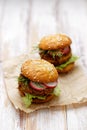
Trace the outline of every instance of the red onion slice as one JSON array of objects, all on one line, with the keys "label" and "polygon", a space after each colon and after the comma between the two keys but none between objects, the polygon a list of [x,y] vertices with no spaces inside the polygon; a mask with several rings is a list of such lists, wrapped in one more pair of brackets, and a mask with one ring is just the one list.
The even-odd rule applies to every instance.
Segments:
[{"label": "red onion slice", "polygon": [[47,87],[45,85],[37,82],[30,81],[29,85],[34,89],[38,90],[39,91],[43,90]]},{"label": "red onion slice", "polygon": [[70,50],[68,46],[64,48],[63,53],[64,54],[68,54]]},{"label": "red onion slice", "polygon": [[55,82],[45,83],[44,83],[46,87],[53,88],[55,88],[56,87],[58,82],[56,80]]}]

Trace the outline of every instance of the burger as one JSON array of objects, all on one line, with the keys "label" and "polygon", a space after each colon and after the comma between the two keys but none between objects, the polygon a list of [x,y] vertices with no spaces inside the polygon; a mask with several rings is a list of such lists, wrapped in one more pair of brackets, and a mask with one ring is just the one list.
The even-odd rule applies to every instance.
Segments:
[{"label": "burger", "polygon": [[41,58],[48,61],[49,62],[55,65],[56,68],[59,73],[65,73],[71,70],[72,69],[73,69],[75,61],[77,60],[77,57],[72,55],[71,47],[70,46],[72,42],[70,38],[68,36],[61,34],[54,34],[56,35],[52,35],[46,36],[41,39],[38,48],[39,46],[39,53]]},{"label": "burger", "polygon": [[44,60],[38,59],[40,60],[28,60],[22,64],[21,71],[21,72],[18,78],[18,89],[23,101],[26,106],[27,107],[28,107],[33,103],[37,104],[42,103],[44,103],[50,101],[54,96],[58,96],[60,92],[60,90],[58,86],[58,75],[57,71],[54,66],[54,65]]}]

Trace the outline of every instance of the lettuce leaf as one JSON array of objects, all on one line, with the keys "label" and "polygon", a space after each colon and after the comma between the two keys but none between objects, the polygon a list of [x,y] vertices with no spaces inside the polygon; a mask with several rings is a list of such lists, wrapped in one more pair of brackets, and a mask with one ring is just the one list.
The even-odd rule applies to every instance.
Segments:
[{"label": "lettuce leaf", "polygon": [[22,98],[22,99],[26,107],[29,107],[31,105],[32,101],[34,98],[43,99],[43,100],[47,97],[43,96],[35,96],[31,94],[27,94],[23,97]]},{"label": "lettuce leaf", "polygon": [[62,64],[58,66],[55,67],[61,70],[67,66],[69,64],[74,62],[79,58],[76,56],[72,56],[68,61],[63,64]]},{"label": "lettuce leaf", "polygon": [[57,57],[55,56],[62,57],[63,55],[63,53],[59,50],[48,50],[47,53],[52,55],[53,58]]},{"label": "lettuce leaf", "polygon": [[25,104],[26,108],[30,106],[32,101],[32,96],[28,94],[25,95],[27,96],[22,97],[23,103]]},{"label": "lettuce leaf", "polygon": [[59,96],[61,91],[59,87],[60,86],[56,86],[53,92],[53,93],[55,96]]},{"label": "lettuce leaf", "polygon": [[29,82],[29,79],[21,75],[21,76],[18,77],[18,83],[20,83],[20,82],[25,86],[27,86]]}]

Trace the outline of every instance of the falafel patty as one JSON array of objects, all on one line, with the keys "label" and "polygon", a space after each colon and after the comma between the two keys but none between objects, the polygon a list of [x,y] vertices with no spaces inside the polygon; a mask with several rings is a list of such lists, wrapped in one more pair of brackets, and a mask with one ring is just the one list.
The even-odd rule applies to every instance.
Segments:
[{"label": "falafel patty", "polygon": [[[44,96],[52,94],[52,93],[54,89],[52,88],[44,88],[43,90],[39,91],[38,91],[30,86],[29,84],[30,80],[28,79],[27,78],[27,83],[25,85],[24,82],[20,81],[19,80],[19,84],[18,88],[20,92],[21,96],[25,96],[26,92],[27,93],[37,96]],[[19,78],[22,79],[26,79],[22,74],[21,74]]]},{"label": "falafel patty", "polygon": [[69,60],[69,57],[70,59],[72,55],[70,46],[68,46],[69,50],[68,53],[64,54],[63,53],[63,49],[59,50],[54,50],[50,51],[44,50],[44,51],[40,49],[39,53],[42,59],[46,60],[55,65],[55,66],[58,65],[62,64]]}]

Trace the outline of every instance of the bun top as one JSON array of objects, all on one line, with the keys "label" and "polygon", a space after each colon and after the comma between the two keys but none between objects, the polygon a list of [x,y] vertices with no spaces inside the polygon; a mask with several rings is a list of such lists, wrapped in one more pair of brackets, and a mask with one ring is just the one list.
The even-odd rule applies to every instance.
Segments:
[{"label": "bun top", "polygon": [[65,46],[69,46],[70,45],[72,41],[71,40],[68,36],[61,34],[54,34],[56,35],[51,35],[43,37],[40,42],[39,47],[40,49],[47,50],[56,50],[60,48],[64,48]]},{"label": "bun top", "polygon": [[24,63],[23,64],[21,68],[21,72],[22,74],[23,75],[29,79],[33,81],[38,82],[44,83],[53,82],[57,80],[58,78],[58,74],[56,69],[53,64],[50,63],[44,60],[28,60]]}]

